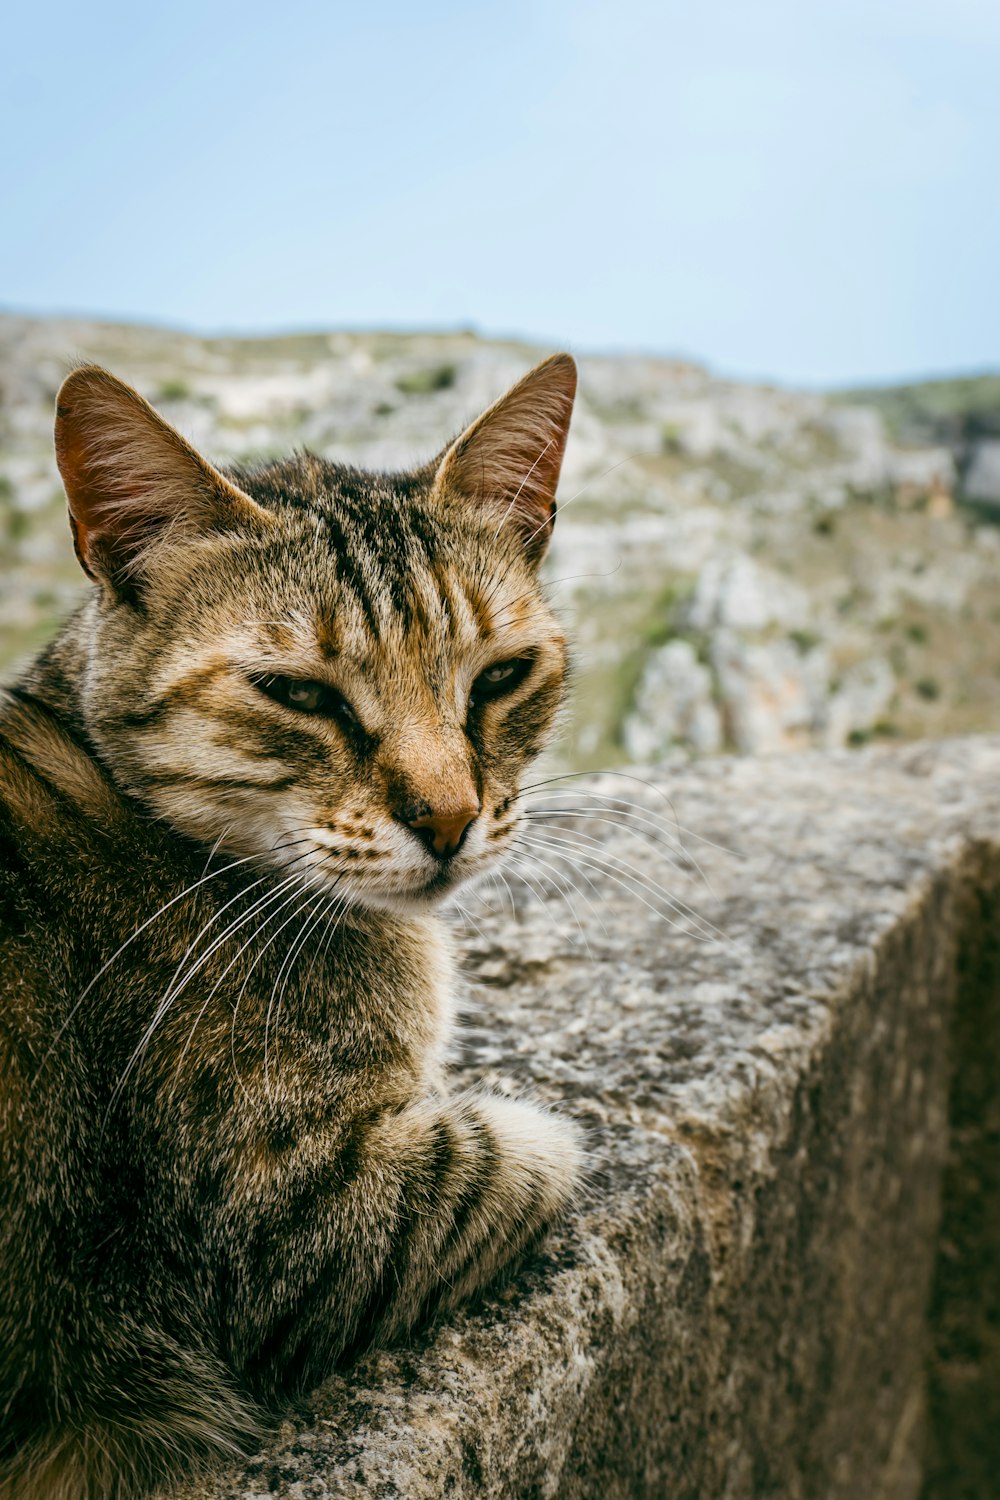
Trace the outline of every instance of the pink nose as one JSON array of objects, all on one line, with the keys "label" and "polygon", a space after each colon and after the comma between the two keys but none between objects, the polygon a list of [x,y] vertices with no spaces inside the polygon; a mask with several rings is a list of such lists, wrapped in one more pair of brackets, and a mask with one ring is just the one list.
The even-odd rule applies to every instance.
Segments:
[{"label": "pink nose", "polygon": [[420,831],[425,843],[439,857],[449,856],[457,851],[469,826],[478,814],[479,808],[466,807],[440,814],[428,811],[416,817],[406,819],[408,825],[416,831]]}]

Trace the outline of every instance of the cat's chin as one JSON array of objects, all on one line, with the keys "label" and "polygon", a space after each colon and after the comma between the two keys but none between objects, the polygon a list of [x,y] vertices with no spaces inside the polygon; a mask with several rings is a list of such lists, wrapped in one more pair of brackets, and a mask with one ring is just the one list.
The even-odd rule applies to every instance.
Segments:
[{"label": "cat's chin", "polygon": [[356,908],[387,912],[397,915],[410,916],[425,914],[443,905],[461,888],[467,886],[481,872],[471,871],[460,872],[444,867],[421,886],[393,891],[357,889],[350,893],[350,902]]}]

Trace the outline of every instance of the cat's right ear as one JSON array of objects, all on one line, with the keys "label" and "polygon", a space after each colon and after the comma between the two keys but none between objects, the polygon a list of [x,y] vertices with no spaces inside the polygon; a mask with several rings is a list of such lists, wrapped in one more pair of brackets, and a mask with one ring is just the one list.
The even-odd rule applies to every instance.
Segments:
[{"label": "cat's right ear", "polygon": [[139,594],[144,573],[166,539],[171,543],[212,531],[262,530],[274,525],[271,515],[217,471],[131,387],[96,365],[79,366],[66,378],[56,398],[55,443],[56,457],[68,499],[70,520],[77,557],[88,575],[122,594]]}]

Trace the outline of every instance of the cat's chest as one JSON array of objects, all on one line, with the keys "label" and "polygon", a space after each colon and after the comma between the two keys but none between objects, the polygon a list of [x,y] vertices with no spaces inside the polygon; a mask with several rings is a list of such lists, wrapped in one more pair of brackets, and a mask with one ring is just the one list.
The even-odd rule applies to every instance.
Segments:
[{"label": "cat's chest", "polygon": [[146,953],[136,951],[131,966],[133,1052],[142,1052],[142,1066],[170,1092],[212,1116],[225,1109],[228,1099],[274,1100],[279,1094],[309,1110],[320,1098],[334,1104],[360,1087],[435,1085],[452,1027],[452,965],[449,947],[433,922],[372,921],[332,923],[313,912],[299,912],[281,931],[261,924],[251,905],[225,923],[221,906],[178,911],[174,928],[162,953],[151,938]]}]

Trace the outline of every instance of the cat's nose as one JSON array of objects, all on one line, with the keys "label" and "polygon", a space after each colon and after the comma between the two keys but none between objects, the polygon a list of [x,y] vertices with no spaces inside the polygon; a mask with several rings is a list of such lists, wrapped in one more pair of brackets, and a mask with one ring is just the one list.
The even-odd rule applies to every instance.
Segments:
[{"label": "cat's nose", "polygon": [[440,858],[450,857],[460,848],[469,827],[480,811],[479,806],[452,807],[442,812],[435,812],[427,803],[408,806],[403,813],[403,819],[418,835],[430,851]]}]

